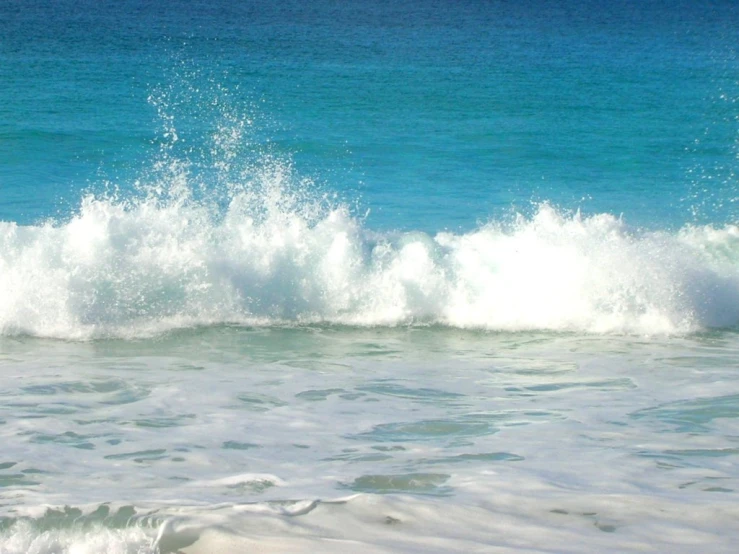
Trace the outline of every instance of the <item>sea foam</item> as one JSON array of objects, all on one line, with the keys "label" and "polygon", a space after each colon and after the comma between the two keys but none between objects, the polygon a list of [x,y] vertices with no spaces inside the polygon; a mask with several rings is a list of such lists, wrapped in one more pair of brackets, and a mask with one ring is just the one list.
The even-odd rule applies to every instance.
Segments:
[{"label": "sea foam", "polygon": [[111,529],[100,526],[83,529],[51,529],[39,531],[28,522],[23,521],[15,524],[7,531],[0,533],[0,552],[6,554],[159,554],[159,550],[151,546],[155,540],[143,529],[135,526],[118,529]]},{"label": "sea foam", "polygon": [[28,227],[0,221],[0,330],[1,334],[79,339],[148,336],[183,327],[224,324],[256,326],[326,324],[367,326],[435,325],[496,331],[545,330],[602,333],[679,334],[739,324],[739,227],[685,227],[677,232],[633,230],[621,219],[609,214],[569,214],[543,203],[530,217],[520,215],[512,222],[489,222],[468,233],[440,232],[434,236],[419,232],[374,233],[345,206],[312,197],[287,163],[266,159],[259,171],[212,202],[194,196],[185,171],[171,176],[169,186],[148,187],[146,194],[87,196],[70,219]]}]

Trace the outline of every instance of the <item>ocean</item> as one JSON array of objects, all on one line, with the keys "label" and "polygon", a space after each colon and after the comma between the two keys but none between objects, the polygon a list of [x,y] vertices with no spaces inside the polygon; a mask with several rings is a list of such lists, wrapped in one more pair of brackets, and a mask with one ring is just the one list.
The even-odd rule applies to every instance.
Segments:
[{"label": "ocean", "polygon": [[0,554],[76,554],[572,552],[735,552],[739,534],[739,5],[732,1],[398,0],[231,1],[221,0],[1,0],[0,5]]}]

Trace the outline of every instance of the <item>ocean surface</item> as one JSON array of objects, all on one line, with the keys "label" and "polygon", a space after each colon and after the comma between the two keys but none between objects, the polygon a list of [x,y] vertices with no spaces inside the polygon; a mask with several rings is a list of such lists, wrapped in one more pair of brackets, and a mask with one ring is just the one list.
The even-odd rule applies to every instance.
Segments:
[{"label": "ocean surface", "polygon": [[397,0],[230,1],[222,0],[1,0],[0,5],[0,554],[390,553],[601,552],[735,552],[739,535],[739,5],[733,1]]}]

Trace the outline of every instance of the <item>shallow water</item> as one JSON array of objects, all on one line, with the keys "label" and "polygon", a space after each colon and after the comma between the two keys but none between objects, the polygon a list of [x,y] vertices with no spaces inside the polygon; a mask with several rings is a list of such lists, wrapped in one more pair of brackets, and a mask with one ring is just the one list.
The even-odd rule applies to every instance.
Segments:
[{"label": "shallow water", "polygon": [[[150,545],[166,520],[165,541],[195,541],[193,551],[210,551],[209,541],[236,541],[228,548],[243,549],[255,535],[267,537],[274,548],[323,549],[330,537],[352,540],[369,551],[426,549],[451,550],[519,548],[584,551],[600,545],[618,550],[729,550],[736,511],[739,397],[736,393],[737,333],[725,332],[687,338],[644,339],[540,333],[480,333],[431,328],[372,330],[337,328],[220,328],[188,331],[151,340],[80,343],[5,338],[2,342],[3,383],[2,431],[7,443],[1,461],[6,552],[20,552],[21,536],[72,544],[101,539],[94,526],[103,524],[127,544]],[[43,515],[45,505],[67,506],[68,515]],[[34,532],[20,524],[32,521]]]}]

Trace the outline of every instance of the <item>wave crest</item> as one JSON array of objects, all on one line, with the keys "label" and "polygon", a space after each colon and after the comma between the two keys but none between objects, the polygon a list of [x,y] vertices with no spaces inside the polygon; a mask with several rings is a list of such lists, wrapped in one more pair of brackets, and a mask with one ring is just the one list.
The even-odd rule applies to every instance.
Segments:
[{"label": "wave crest", "polygon": [[87,196],[76,215],[65,223],[24,226],[0,221],[0,333],[79,339],[148,336],[176,328],[227,323],[244,325],[335,324],[366,326],[437,325],[492,330],[569,330],[599,333],[671,334],[739,324],[739,227],[686,227],[676,233],[634,231],[613,215],[567,215],[544,203],[532,217],[519,216],[513,224],[490,223],[464,235],[442,232],[432,237],[421,232],[376,234],[364,228],[346,207],[311,201],[308,194],[293,192],[290,168],[274,163],[257,184],[231,188],[223,211],[182,194],[163,200],[152,193],[137,201]]}]

